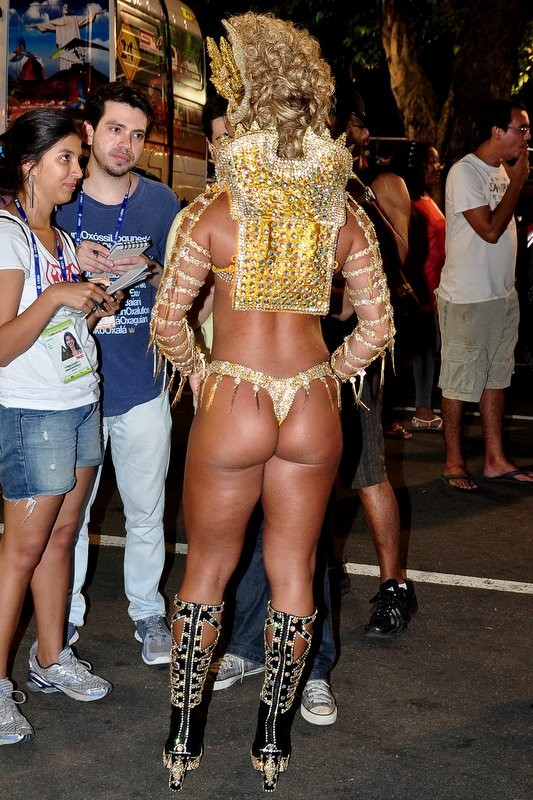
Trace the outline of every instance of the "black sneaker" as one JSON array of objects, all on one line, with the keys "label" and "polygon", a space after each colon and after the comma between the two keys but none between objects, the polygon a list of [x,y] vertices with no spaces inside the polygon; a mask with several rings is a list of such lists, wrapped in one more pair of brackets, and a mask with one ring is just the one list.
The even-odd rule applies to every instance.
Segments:
[{"label": "black sneaker", "polygon": [[392,638],[406,630],[411,616],[417,611],[418,606],[413,584],[410,580],[405,581],[408,589],[401,588],[396,580],[390,579],[381,585],[378,593],[368,601],[374,604],[369,622],[365,627],[365,636],[372,638]]}]

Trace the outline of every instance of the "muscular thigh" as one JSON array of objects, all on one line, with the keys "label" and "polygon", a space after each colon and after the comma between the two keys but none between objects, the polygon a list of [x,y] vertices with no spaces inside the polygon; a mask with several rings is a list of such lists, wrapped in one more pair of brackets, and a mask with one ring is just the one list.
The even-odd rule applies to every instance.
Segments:
[{"label": "muscular thigh", "polygon": [[321,528],[326,506],[338,468],[342,447],[342,433],[340,419],[337,407],[332,408],[323,386],[317,382],[311,385],[309,396],[299,409],[297,403],[281,427],[276,454],[265,467],[262,498],[267,539],[276,537],[285,549],[290,549],[291,540],[313,550]]},{"label": "muscular thigh", "polygon": [[321,381],[312,381],[307,398],[304,391],[299,391],[287,417],[280,426],[274,416],[270,399],[264,390],[255,393],[251,384],[242,382],[235,393],[233,380],[226,378],[220,382],[210,404],[206,393],[191,426],[184,481],[184,512],[190,528],[207,528],[209,521],[222,532],[238,529],[243,531],[254,506],[267,489],[266,502],[278,492],[284,503],[290,498],[291,488],[282,475],[295,472],[294,480],[302,484],[302,491],[298,489],[297,503],[307,504],[301,499],[303,488],[308,495],[327,495],[337,470],[342,444],[341,429],[334,384],[331,388],[331,399]]},{"label": "muscular thigh", "polygon": [[[234,546],[240,548],[248,520],[261,493],[264,465],[273,455],[277,444],[278,426],[266,398],[256,398],[252,386],[243,382],[235,393],[233,379],[223,378],[212,397],[206,391],[197,409],[190,431],[184,477],[184,516],[187,535],[198,543],[209,541],[209,549]],[[203,390],[212,389],[213,378]]]}]

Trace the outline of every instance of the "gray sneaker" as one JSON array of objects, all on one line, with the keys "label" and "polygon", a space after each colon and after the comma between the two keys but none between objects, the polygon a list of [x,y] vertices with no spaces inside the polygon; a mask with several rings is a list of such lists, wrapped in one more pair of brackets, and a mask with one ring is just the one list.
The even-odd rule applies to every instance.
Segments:
[{"label": "gray sneaker", "polygon": [[326,680],[318,679],[308,680],[301,697],[301,714],[304,719],[312,724],[319,725],[329,725],[335,723],[337,716],[337,706],[329,685]]},{"label": "gray sneaker", "polygon": [[142,643],[142,659],[147,665],[170,664],[171,640],[171,635],[164,617],[157,615],[136,621],[135,639]]},{"label": "gray sneaker", "polygon": [[264,665],[245,659],[231,653],[227,653],[214,663],[211,668],[211,674],[214,674],[213,691],[222,690],[230,687],[239,681],[242,682],[244,677],[264,672]]},{"label": "gray sneaker", "polygon": [[74,699],[84,702],[95,701],[103,698],[112,691],[112,684],[100,677],[90,672],[91,665],[77,658],[69,646],[65,647],[59,655],[59,662],[45,668],[40,665],[37,656],[37,642],[34,642],[30,650],[29,668],[27,686],[30,691],[47,693],[62,692]]},{"label": "gray sneaker", "polygon": [[26,701],[26,694],[22,691],[18,690],[14,690],[13,685],[8,679],[0,679],[0,745],[5,745],[31,741],[34,736],[34,730],[32,726],[20,712],[17,706]]}]

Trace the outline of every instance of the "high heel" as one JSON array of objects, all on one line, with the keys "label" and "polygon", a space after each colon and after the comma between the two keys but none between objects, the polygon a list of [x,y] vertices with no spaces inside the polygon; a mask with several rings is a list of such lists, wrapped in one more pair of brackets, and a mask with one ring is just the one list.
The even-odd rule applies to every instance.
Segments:
[{"label": "high heel", "polygon": [[[291,708],[297,688],[311,644],[312,635],[311,628],[317,614],[301,617],[277,611],[269,603],[265,625],[265,677],[261,692],[256,732],[251,751],[252,766],[263,774],[263,789],[267,792],[275,791],[280,773],[288,768],[291,752],[290,730],[292,719]],[[306,642],[305,650],[298,658],[294,659],[294,648],[298,636]],[[267,643],[271,632],[271,644]]]},{"label": "high heel", "polygon": [[[181,789],[186,772],[195,769],[199,766],[203,751],[203,737],[206,716],[202,696],[202,691],[211,661],[220,633],[221,624],[219,619],[225,604],[211,605],[191,603],[180,600],[176,595],[175,602],[176,610],[172,617],[172,644],[170,673],[172,709],[169,734],[164,748],[163,763],[169,770],[169,788],[177,792]],[[215,640],[202,648],[202,642],[206,624],[215,631]],[[175,639],[174,626],[178,622],[183,623],[179,642]]]}]

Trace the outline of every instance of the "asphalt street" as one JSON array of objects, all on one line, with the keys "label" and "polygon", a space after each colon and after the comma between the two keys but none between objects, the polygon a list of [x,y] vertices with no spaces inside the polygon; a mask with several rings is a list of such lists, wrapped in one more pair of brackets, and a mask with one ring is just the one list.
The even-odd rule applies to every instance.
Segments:
[{"label": "asphalt street", "polygon": [[[414,581],[420,608],[405,634],[385,642],[366,639],[363,630],[378,583],[375,554],[355,495],[344,491],[336,502],[335,551],[345,561],[351,590],[337,596],[335,615],[339,654],[331,679],[339,710],[337,723],[327,727],[312,726],[296,711],[292,734],[293,754],[288,772],[281,775],[276,796],[280,800],[410,800],[414,797],[435,800],[530,800],[533,796],[533,571],[533,489],[481,481],[483,449],[478,416],[469,415],[467,429],[469,464],[482,489],[476,496],[454,491],[441,480],[443,450],[441,433],[416,432],[409,441],[387,441],[387,466],[401,507],[404,555],[408,574]],[[113,693],[100,702],[79,703],[61,694],[31,694],[23,709],[37,732],[32,743],[0,748],[0,796],[9,800],[169,800],[177,795],[169,791],[161,757],[169,716],[168,667],[148,667],[142,662],[123,592],[122,568],[124,527],[120,500],[108,464],[93,517],[88,593],[89,613],[75,650],[115,685]],[[211,697],[203,760],[199,769],[188,774],[180,796],[185,800],[251,800],[264,796],[260,775],[252,769],[248,751],[253,737],[261,674]],[[186,397],[174,411],[174,446],[167,488],[166,533],[169,552],[162,587],[169,601],[177,589],[183,569],[185,541],[180,511],[181,473],[191,410]],[[521,372],[513,380],[505,431],[509,451],[520,465],[533,465],[533,401],[531,373]],[[28,601],[13,653],[13,679],[24,689],[29,649],[36,629]],[[411,415],[408,391],[398,413],[407,425]]]}]

